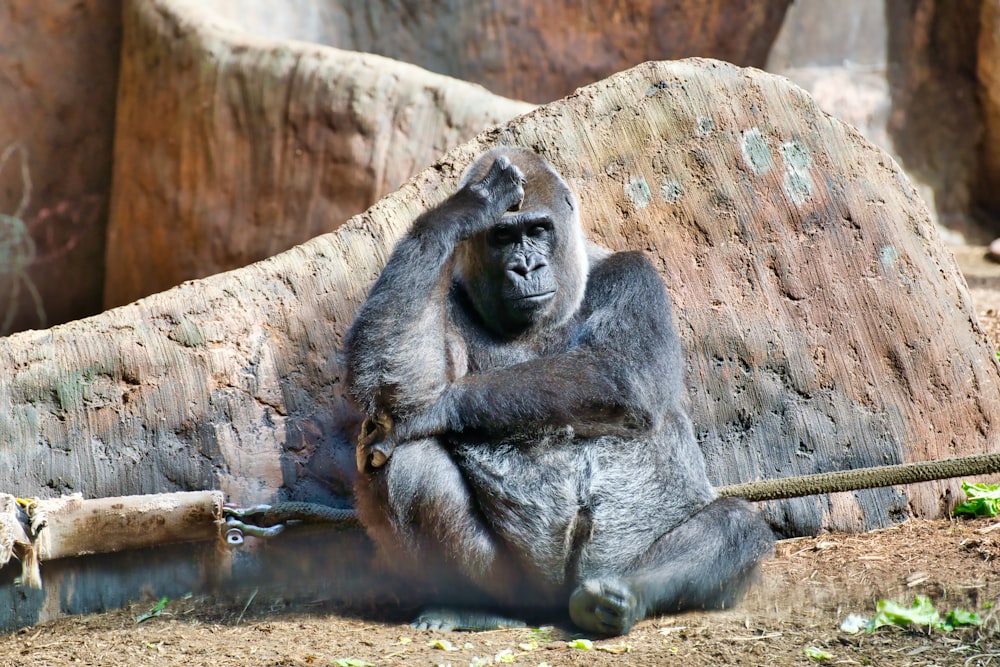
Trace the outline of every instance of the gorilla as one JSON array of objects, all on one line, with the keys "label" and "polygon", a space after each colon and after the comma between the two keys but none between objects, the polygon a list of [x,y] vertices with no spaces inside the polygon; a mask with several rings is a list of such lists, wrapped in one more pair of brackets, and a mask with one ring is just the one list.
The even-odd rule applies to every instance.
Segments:
[{"label": "gorilla", "polygon": [[384,558],[394,567],[449,591],[473,591],[454,607],[424,610],[416,627],[483,629],[530,619],[568,617],[582,630],[604,635],[627,634],[635,622],[651,614],[731,606],[774,544],[770,528],[744,500],[715,496],[684,405],[683,358],[666,289],[652,264],[639,252],[611,252],[585,240],[574,196],[562,177],[541,157],[526,149],[500,147],[476,158],[452,196],[418,217],[396,246],[347,334],[344,349],[348,391],[367,416],[358,442],[357,513]]}]

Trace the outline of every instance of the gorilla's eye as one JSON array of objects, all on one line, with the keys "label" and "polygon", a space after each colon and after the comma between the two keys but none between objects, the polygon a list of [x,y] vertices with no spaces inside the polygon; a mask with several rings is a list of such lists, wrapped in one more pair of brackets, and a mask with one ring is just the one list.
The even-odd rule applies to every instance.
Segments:
[{"label": "gorilla's eye", "polygon": [[530,226],[527,231],[527,236],[534,238],[537,238],[542,236],[548,232],[548,226],[543,223],[535,223]]},{"label": "gorilla's eye", "polygon": [[513,227],[509,226],[501,226],[492,228],[490,235],[491,244],[498,246],[507,245],[513,243],[516,239],[516,233]]}]

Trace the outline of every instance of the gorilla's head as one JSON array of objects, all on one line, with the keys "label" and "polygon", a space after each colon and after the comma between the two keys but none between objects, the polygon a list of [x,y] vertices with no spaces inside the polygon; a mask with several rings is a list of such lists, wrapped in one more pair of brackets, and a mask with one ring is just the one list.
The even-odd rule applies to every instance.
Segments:
[{"label": "gorilla's head", "polygon": [[525,175],[524,198],[519,210],[504,213],[493,227],[470,238],[459,247],[455,276],[487,327],[502,337],[515,337],[529,331],[533,333],[563,324],[575,313],[583,299],[588,271],[586,245],[579,220],[577,202],[564,180],[544,159],[529,150],[502,146],[485,153],[466,171],[462,185],[483,179],[497,157],[506,155]]}]

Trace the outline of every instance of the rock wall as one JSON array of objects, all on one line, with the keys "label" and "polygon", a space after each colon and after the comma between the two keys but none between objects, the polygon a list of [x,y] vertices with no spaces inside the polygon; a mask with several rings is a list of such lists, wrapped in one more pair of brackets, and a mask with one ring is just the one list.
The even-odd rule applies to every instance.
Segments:
[{"label": "rock wall", "polygon": [[791,7],[768,60],[767,69],[785,75],[809,91],[824,110],[859,128],[869,138],[897,159],[931,208],[932,215],[953,242],[987,242],[1000,228],[1000,223],[980,215],[980,193],[981,187],[979,146],[983,127],[977,95],[976,66],[981,0],[886,0],[879,2],[859,0],[831,3],[820,0],[800,0]]},{"label": "rock wall", "polygon": [[698,56],[715,58],[741,65],[762,67],[791,0],[612,0],[581,3],[570,0],[414,0],[372,0],[362,3],[345,0],[304,0],[276,3],[265,0],[212,0],[211,7],[253,32],[271,37],[317,42],[349,50],[374,53],[417,65],[438,73],[481,84],[496,94],[542,103],[563,97],[575,89],[642,62]]},{"label": "rock wall", "polygon": [[342,224],[450,148],[488,126],[526,111],[531,105],[498,97],[477,86],[434,74],[397,61],[310,44],[254,38],[197,2],[178,0],[132,0],[126,1],[114,163],[114,188],[108,234],[105,306],[118,305],[195,278],[239,267],[274,254]]},{"label": "rock wall", "polygon": [[0,4],[0,243],[0,335],[28,328],[41,328],[98,312],[102,305],[105,234],[111,178],[112,141],[121,29],[119,0],[54,0],[42,3],[31,0],[7,0]]},{"label": "rock wall", "polygon": [[[983,135],[978,155],[981,161],[979,176],[976,183],[978,196],[990,219],[1000,221],[1000,0],[983,0],[980,18],[980,32],[977,46],[978,50],[977,70],[979,99],[982,107]],[[1000,231],[1000,225],[996,225],[996,231]]]}]

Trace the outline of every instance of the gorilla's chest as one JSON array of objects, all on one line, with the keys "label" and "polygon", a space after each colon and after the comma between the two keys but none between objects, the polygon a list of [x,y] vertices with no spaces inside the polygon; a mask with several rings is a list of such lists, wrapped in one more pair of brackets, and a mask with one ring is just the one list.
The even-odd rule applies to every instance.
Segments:
[{"label": "gorilla's chest", "polygon": [[453,366],[458,367],[464,364],[466,373],[473,373],[508,367],[563,352],[568,349],[570,337],[565,330],[551,332],[543,336],[536,336],[522,340],[499,340],[482,334],[467,336],[456,342],[461,349],[449,350]]}]

